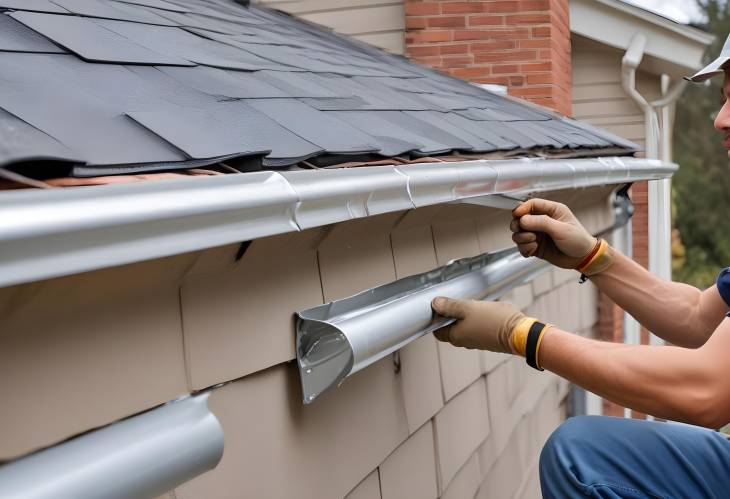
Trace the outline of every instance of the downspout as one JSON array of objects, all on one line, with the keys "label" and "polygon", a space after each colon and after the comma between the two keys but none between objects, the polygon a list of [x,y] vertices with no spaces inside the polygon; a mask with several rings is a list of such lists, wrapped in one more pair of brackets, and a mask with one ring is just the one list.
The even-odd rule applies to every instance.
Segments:
[{"label": "downspout", "polygon": [[[637,33],[633,38],[622,60],[622,84],[625,91],[643,111],[645,116],[646,154],[647,159],[656,159],[670,155],[669,144],[669,106],[673,105],[686,87],[687,82],[679,79],[670,89],[666,75],[662,75],[662,99],[650,102],[636,89],[636,72],[643,58],[647,40],[645,36]],[[649,212],[648,217],[649,271],[666,280],[671,280],[671,184],[669,179],[664,179],[648,183],[648,195]],[[624,338],[626,343],[638,343],[640,338],[639,325],[628,313],[624,316]],[[625,226],[622,242],[626,246],[620,249],[630,256],[631,228]],[[652,334],[650,342],[654,344],[664,344],[660,339]],[[663,117],[660,123],[659,114]]]},{"label": "downspout", "polygon": [[185,482],[216,467],[223,454],[224,440],[222,426],[208,408],[209,392],[181,398],[141,414],[127,418],[0,466],[0,496],[4,499],[56,499],[60,498],[91,499],[102,497],[106,499],[150,498],[159,496]]}]

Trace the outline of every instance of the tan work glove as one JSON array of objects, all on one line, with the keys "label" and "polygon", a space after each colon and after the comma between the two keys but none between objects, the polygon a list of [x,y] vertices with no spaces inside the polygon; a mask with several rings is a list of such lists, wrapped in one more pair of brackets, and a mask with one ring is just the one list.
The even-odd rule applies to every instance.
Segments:
[{"label": "tan work glove", "polygon": [[[614,250],[604,241],[600,241],[584,228],[566,205],[552,201],[536,198],[523,203],[513,211],[513,220],[510,225],[513,240],[517,245],[521,254],[526,257],[533,256],[543,259],[558,267],[577,270],[589,276],[602,272],[612,265],[614,258]],[[584,267],[578,268],[582,263]]]},{"label": "tan work glove", "polygon": [[440,341],[448,342],[455,346],[471,349],[487,350],[504,353],[516,353],[512,340],[512,334],[516,327],[526,316],[512,305],[505,302],[495,302],[468,300],[462,300],[440,297],[432,301],[432,309],[440,315],[457,319],[455,323],[433,332]]}]

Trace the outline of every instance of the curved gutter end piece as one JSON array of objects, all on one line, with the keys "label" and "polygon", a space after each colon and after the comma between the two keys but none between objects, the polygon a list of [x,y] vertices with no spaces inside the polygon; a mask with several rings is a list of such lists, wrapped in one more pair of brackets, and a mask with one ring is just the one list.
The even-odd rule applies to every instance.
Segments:
[{"label": "curved gutter end piece", "polygon": [[316,308],[297,314],[297,326],[296,351],[304,404],[312,403],[316,397],[329,388],[340,383],[351,370],[354,362],[354,352],[344,333],[334,325],[307,316],[307,312],[315,312]]},{"label": "curved gutter end piece", "polygon": [[450,323],[454,320],[435,315],[431,308],[431,301],[438,296],[451,296],[470,299],[496,299],[513,287],[529,279],[546,264],[533,258],[524,259],[514,248],[455,261],[434,270],[402,279],[364,291],[356,295],[312,308],[298,313],[296,349],[304,403],[309,404],[324,391],[339,384],[342,380],[374,363],[424,335]]}]

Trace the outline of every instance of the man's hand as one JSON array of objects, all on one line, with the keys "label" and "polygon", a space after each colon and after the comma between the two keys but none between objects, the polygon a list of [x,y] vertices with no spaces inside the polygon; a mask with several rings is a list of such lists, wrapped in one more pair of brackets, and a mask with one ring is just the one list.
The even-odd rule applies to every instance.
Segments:
[{"label": "man's hand", "polygon": [[504,302],[492,302],[468,300],[462,300],[440,297],[433,300],[432,306],[435,312],[442,316],[456,318],[458,322],[437,330],[434,334],[440,341],[449,342],[455,346],[460,347],[506,353],[515,353],[511,339],[511,335],[517,325],[525,316],[511,304]]},{"label": "man's hand", "polygon": [[572,269],[579,265],[595,246],[597,241],[580,223],[567,206],[556,202],[536,198],[527,201],[515,209],[512,214],[514,218],[510,225],[510,229],[513,233],[512,239],[517,245],[522,255],[526,257],[533,256],[543,259],[558,267]]}]

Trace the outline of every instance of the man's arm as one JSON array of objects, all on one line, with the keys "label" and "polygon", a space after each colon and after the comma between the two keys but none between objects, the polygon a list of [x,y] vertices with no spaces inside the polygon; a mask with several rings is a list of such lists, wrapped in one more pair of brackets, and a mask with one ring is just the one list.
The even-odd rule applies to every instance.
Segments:
[{"label": "man's arm", "polygon": [[607,270],[590,278],[593,283],[620,307],[625,310],[650,331],[669,342],[682,347],[695,348],[702,346],[722,321],[729,308],[714,285],[703,292],[692,286],[663,280],[652,274],[640,265],[615,250],[614,257],[614,264]]},{"label": "man's arm", "polygon": [[[611,247],[610,252],[614,262],[607,269],[589,278],[615,302],[655,334],[676,345],[692,348],[701,346],[722,320],[728,308],[715,286],[703,292],[691,286],[662,280]],[[541,199],[531,199],[513,211],[514,218],[512,223],[513,239],[524,256],[538,256],[561,268],[575,268],[597,241],[585,229],[569,209],[563,204]]]},{"label": "man's arm", "polygon": [[719,428],[730,421],[730,392],[726,385],[730,375],[730,364],[727,360],[727,354],[730,350],[730,320],[724,320],[707,342],[699,349],[612,344],[608,344],[584,338],[553,328],[545,333],[539,352],[540,363],[545,368],[607,399],[629,408],[671,420],[686,422],[712,428]]},{"label": "man's arm", "polygon": [[451,299],[440,297],[433,301],[433,309],[440,315],[457,319],[453,324],[435,332],[437,339],[451,343],[455,346],[521,355],[534,360],[536,364],[557,374],[607,399],[633,409],[664,418],[717,428],[730,421],[730,391],[727,387],[730,371],[727,355],[730,350],[730,319],[724,320],[706,343],[698,349],[665,346],[629,345],[609,343],[587,339],[553,327],[545,328],[539,319],[526,316],[509,303]]}]

